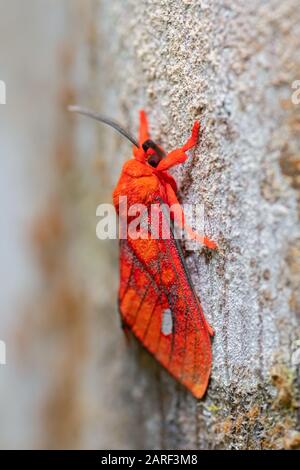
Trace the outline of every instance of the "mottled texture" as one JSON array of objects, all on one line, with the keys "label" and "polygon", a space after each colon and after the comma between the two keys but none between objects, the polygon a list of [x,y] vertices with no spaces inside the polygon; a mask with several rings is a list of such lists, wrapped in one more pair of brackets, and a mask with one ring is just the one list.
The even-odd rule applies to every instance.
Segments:
[{"label": "mottled texture", "polygon": [[[188,263],[206,315],[215,328],[213,372],[208,395],[203,402],[197,403],[162,372],[152,373],[140,365],[136,376],[131,379],[140,381],[138,396],[131,399],[142,409],[145,432],[144,445],[150,447],[231,447],[240,448],[281,447],[287,433],[294,432],[297,425],[294,409],[291,404],[287,415],[291,421],[275,438],[267,437],[285,412],[268,414],[275,391],[271,384],[272,369],[275,363],[291,374],[297,371],[291,357],[298,357],[299,337],[297,315],[299,308],[299,230],[298,186],[292,179],[294,175],[291,159],[294,154],[299,155],[299,139],[291,127],[295,121],[299,132],[299,109],[290,103],[292,81],[300,77],[300,19],[298,2],[273,0],[265,2],[174,0],[128,1],[100,1],[99,15],[95,20],[99,34],[99,79],[106,92],[100,105],[102,111],[117,117],[135,131],[137,124],[137,110],[144,106],[149,114],[153,137],[167,149],[175,147],[184,141],[194,119],[200,119],[203,126],[202,142],[185,166],[175,172],[183,202],[205,203],[206,233],[218,241],[221,251],[207,260],[204,254],[194,253],[188,257]],[[127,143],[105,152],[116,177],[127,150]],[[231,431],[223,431],[222,422],[230,421]],[[254,406],[257,411],[252,418],[246,418]],[[241,430],[235,428],[237,421]],[[255,423],[251,428],[249,420]]]}]

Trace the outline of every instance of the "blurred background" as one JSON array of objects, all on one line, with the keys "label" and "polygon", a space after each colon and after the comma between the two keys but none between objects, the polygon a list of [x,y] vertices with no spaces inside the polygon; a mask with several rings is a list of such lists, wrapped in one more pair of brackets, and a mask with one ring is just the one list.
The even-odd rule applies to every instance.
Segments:
[{"label": "blurred background", "polygon": [[[95,15],[100,18],[99,1],[53,0],[4,1],[0,0],[0,79],[6,83],[6,104],[0,104],[0,140],[1,144],[0,189],[0,216],[1,220],[0,271],[0,339],[6,343],[6,365],[0,365],[0,448],[125,448],[139,444],[131,425],[137,418],[132,404],[128,410],[129,392],[124,385],[130,371],[123,369],[121,357],[128,353],[120,328],[116,306],[118,275],[117,242],[100,241],[96,239],[96,208],[99,203],[109,201],[122,161],[110,161],[103,148],[116,152],[119,140],[109,132],[103,138],[101,129],[91,121],[80,121],[65,110],[69,103],[79,102],[99,110],[105,108],[106,81],[111,79],[103,73],[103,84],[96,81],[94,73],[96,67],[106,67],[106,57],[100,65],[97,49],[105,47],[95,30]],[[125,144],[123,158],[131,154],[130,146]],[[113,96],[110,115],[116,116]]]}]

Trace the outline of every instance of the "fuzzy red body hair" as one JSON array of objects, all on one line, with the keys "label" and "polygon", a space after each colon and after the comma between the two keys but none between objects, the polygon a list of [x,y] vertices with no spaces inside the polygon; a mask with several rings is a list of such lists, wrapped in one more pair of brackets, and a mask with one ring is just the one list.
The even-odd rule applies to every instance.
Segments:
[{"label": "fuzzy red body hair", "polygon": [[[192,392],[195,397],[200,398],[204,395],[208,384],[212,365],[211,343],[212,329],[205,319],[202,308],[191,281],[178,240],[174,236],[173,225],[180,222],[175,214],[171,229],[170,239],[157,238],[139,239],[132,238],[128,230],[126,239],[120,240],[120,274],[119,309],[124,327],[132,332],[150,353],[178,380]],[[150,142],[146,114],[141,110],[140,122],[139,146],[133,148],[134,158],[124,164],[120,178],[113,194],[113,200],[120,219],[129,218],[128,214],[121,211],[119,205],[120,197],[127,196],[127,207],[137,204],[142,204],[149,208],[154,204],[179,205],[176,194],[177,188],[175,180],[168,172],[169,168],[185,161],[187,157],[186,152],[197,144],[199,131],[199,122],[195,122],[190,139],[180,148],[163,155],[161,149],[153,143],[148,148],[145,143]],[[212,249],[217,245],[206,237],[196,234],[184,223],[184,227],[189,237],[197,240]],[[182,212],[179,217],[184,220]]]}]

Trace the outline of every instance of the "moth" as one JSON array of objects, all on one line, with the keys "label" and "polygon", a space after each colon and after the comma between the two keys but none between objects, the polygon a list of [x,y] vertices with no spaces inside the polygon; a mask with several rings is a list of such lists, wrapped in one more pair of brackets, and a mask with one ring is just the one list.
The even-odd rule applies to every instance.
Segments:
[{"label": "moth", "polygon": [[118,182],[113,193],[113,202],[121,222],[130,222],[130,215],[122,209],[119,202],[122,197],[127,197],[127,208],[139,203],[150,210],[153,205],[159,208],[174,206],[181,208],[172,218],[168,217],[164,209],[160,211],[159,227],[165,226],[169,227],[170,237],[152,236],[147,214],[143,230],[149,237],[133,237],[128,228],[125,236],[120,241],[120,280],[118,304],[124,331],[130,330],[142,344],[169,373],[189,390],[198,399],[202,398],[208,386],[212,362],[211,341],[214,331],[206,320],[187,268],[180,243],[175,234],[175,226],[181,222],[189,238],[197,240],[210,249],[217,249],[216,243],[209,239],[194,232],[185,221],[182,209],[177,198],[177,186],[175,180],[167,170],[187,160],[186,152],[197,145],[200,125],[198,121],[195,122],[190,137],[183,146],[167,153],[150,138],[146,113],[140,110],[140,125],[138,142],[115,122],[98,114],[73,105],[72,110],[96,119],[115,128],[133,144],[133,158],[125,162]]}]

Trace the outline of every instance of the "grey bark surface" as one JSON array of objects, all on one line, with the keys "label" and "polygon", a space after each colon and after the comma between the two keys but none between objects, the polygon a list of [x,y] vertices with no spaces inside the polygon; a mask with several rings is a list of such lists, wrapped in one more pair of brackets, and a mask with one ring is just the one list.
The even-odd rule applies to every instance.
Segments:
[{"label": "grey bark surface", "polygon": [[[292,82],[300,78],[300,17],[298,0],[239,1],[173,0],[66,0],[44,9],[34,0],[21,10],[18,1],[10,2],[1,32],[13,45],[15,40],[15,16],[24,41],[17,41],[16,52],[2,41],[5,74],[12,96],[5,109],[11,112],[8,141],[14,143],[15,166],[37,169],[28,183],[41,210],[33,226],[32,245],[39,276],[36,294],[22,300],[9,341],[9,364],[1,382],[3,427],[0,436],[1,447],[43,448],[224,449],[297,448],[300,444],[299,400],[300,334],[300,232],[299,228],[300,148],[300,105],[292,104]],[[120,121],[136,136],[139,108],[147,110],[153,139],[169,151],[185,142],[195,118],[202,123],[201,141],[186,163],[174,170],[182,203],[205,204],[205,233],[218,243],[220,250],[209,257],[202,251],[187,253],[187,264],[207,318],[214,328],[212,377],[205,399],[198,401],[182,388],[134,341],[128,348],[120,327],[117,309],[118,269],[117,241],[99,241],[95,234],[97,204],[111,201],[111,194],[125,160],[131,157],[131,146],[110,129],[66,112],[67,105],[74,102],[90,107]],[[28,63],[26,80],[17,80],[16,64]],[[22,20],[35,11],[34,22]]]},{"label": "grey bark surface", "polygon": [[[172,149],[184,142],[195,119],[200,119],[203,127],[201,142],[186,164],[175,170],[182,202],[205,204],[206,234],[218,242],[220,250],[208,260],[202,253],[193,253],[187,261],[206,316],[215,329],[213,344],[213,372],[207,396],[199,403],[140,352],[126,358],[127,368],[135,359],[136,365],[132,378],[134,392],[129,406],[135,405],[142,415],[139,432],[144,429],[142,445],[147,448],[288,448],[297,445],[299,425],[297,418],[297,384],[299,380],[299,239],[299,108],[291,103],[291,84],[300,75],[300,17],[296,0],[285,1],[271,0],[266,2],[175,0],[101,1],[95,18],[99,47],[97,76],[101,90],[101,111],[117,117],[136,133],[139,108],[144,107],[149,115],[153,138],[167,149]],[[106,153],[116,180],[128,148],[118,140],[115,148]]]}]

